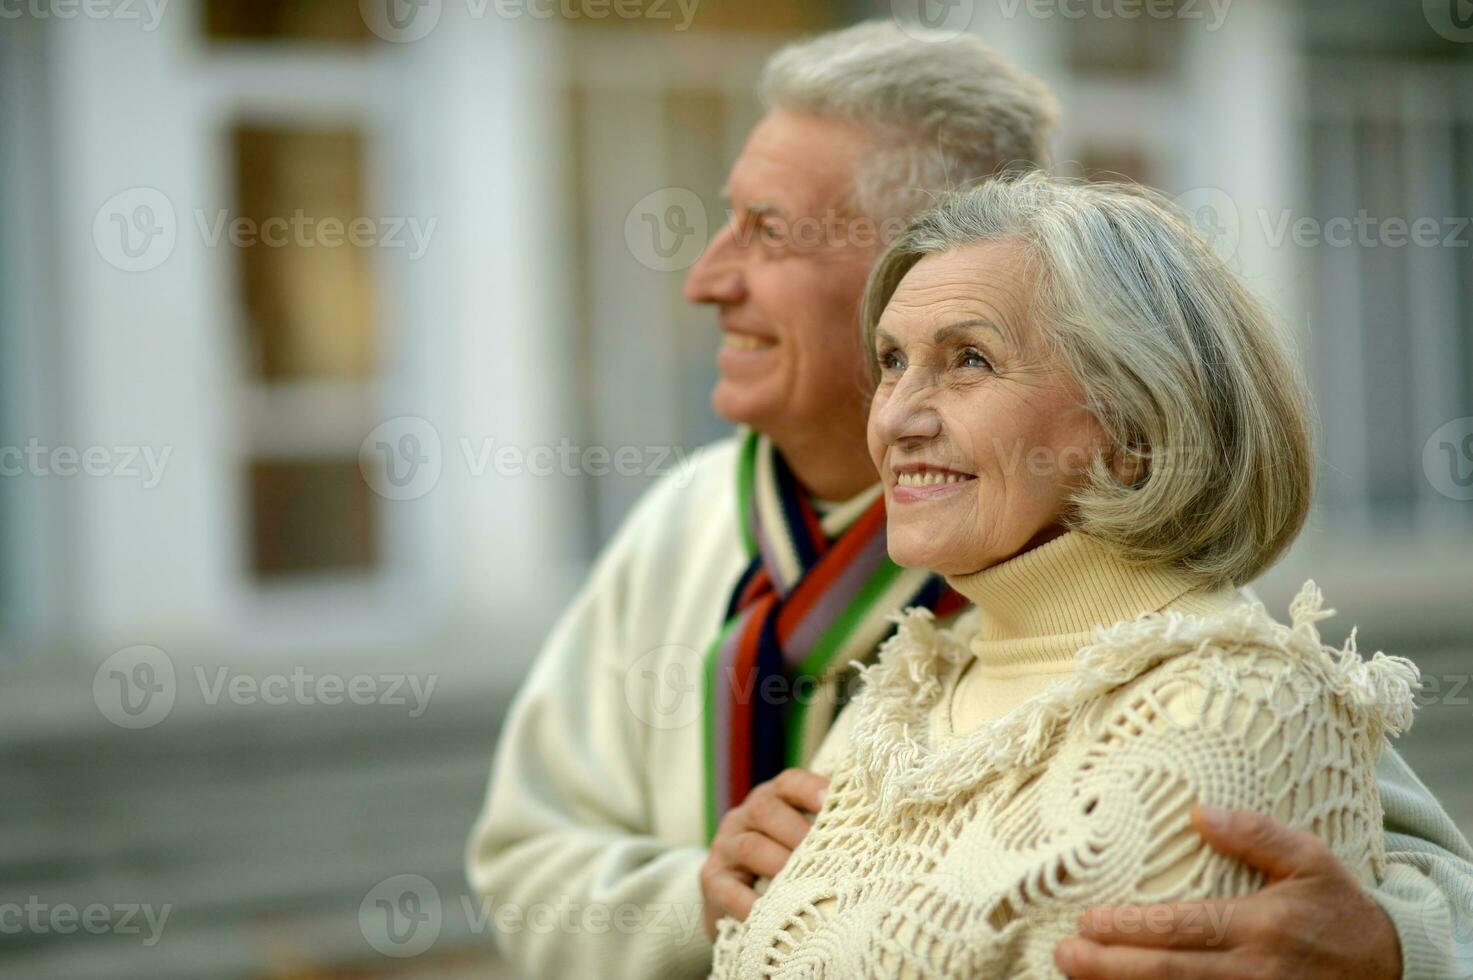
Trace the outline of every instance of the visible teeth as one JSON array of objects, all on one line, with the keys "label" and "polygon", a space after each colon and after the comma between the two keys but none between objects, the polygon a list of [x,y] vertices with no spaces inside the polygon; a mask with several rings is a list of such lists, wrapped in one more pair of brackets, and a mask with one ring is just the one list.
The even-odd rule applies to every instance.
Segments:
[{"label": "visible teeth", "polygon": [[733,333],[725,333],[723,343],[724,348],[742,351],[754,351],[774,346],[773,342],[765,339],[748,335]]},{"label": "visible teeth", "polygon": [[950,473],[924,472],[919,473],[907,472],[897,474],[897,485],[909,487],[925,486],[966,482],[971,477]]}]

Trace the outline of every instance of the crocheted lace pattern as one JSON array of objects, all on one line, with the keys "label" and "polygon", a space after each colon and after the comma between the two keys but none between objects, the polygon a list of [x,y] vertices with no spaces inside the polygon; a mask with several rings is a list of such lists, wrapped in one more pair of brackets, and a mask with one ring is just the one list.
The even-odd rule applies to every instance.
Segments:
[{"label": "crocheted lace pattern", "polygon": [[1261,811],[1322,838],[1361,881],[1378,879],[1385,853],[1375,768],[1385,737],[1410,727],[1417,668],[1402,658],[1358,656],[1353,633],[1343,650],[1323,646],[1315,624],[1331,614],[1311,581],[1291,606],[1292,627],[1277,624],[1257,602],[1211,618],[1157,612],[1098,630],[1076,659],[1076,670],[1011,712],[959,737],[945,723],[947,697],[969,655],[966,625],[943,631],[925,611],[909,610],[866,678],[849,744],[835,769],[827,800],[810,833],[742,923],[729,918],[720,923],[713,978],[1058,977],[1051,953],[1090,905],[1240,896],[1263,885],[1261,874],[1206,847],[1188,821],[1194,803]]}]

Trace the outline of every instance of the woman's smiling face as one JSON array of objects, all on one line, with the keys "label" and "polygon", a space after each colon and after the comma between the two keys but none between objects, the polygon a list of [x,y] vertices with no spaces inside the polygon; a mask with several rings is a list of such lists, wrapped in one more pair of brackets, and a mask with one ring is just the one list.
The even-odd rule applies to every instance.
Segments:
[{"label": "woman's smiling face", "polygon": [[886,493],[889,553],[898,564],[956,575],[972,573],[1001,562],[1061,532],[1068,502],[1104,443],[1101,427],[1083,403],[1082,390],[1050,351],[1032,314],[1032,287],[1017,243],[995,241],[923,257],[902,279],[879,320],[875,343],[881,378],[869,414],[868,442]]}]

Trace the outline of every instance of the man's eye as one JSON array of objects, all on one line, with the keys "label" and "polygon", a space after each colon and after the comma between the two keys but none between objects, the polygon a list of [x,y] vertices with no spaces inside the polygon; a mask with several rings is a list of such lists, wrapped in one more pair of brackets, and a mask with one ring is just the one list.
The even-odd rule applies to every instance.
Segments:
[{"label": "man's eye", "polygon": [[759,233],[765,241],[773,243],[780,243],[784,237],[782,228],[775,222],[770,220],[759,223]]}]

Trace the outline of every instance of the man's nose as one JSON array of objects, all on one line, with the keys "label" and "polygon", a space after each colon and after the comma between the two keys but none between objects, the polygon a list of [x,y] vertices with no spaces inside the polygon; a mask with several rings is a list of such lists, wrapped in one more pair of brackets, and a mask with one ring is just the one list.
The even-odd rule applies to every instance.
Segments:
[{"label": "man's nose", "polygon": [[746,297],[740,252],[737,245],[732,224],[728,223],[713,238],[687,276],[684,287],[684,295],[690,302],[705,303],[735,303]]}]

